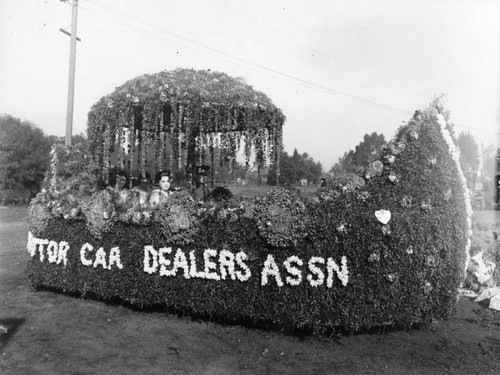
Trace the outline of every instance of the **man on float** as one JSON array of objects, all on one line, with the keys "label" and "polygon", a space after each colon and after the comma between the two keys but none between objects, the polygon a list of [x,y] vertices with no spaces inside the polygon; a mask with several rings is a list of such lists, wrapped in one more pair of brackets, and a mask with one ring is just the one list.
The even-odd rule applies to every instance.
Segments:
[{"label": "man on float", "polygon": [[210,195],[211,191],[206,185],[206,181],[208,173],[210,167],[205,165],[201,165],[196,167],[195,184],[195,189],[193,195],[195,200],[198,204],[202,204],[207,201]]}]

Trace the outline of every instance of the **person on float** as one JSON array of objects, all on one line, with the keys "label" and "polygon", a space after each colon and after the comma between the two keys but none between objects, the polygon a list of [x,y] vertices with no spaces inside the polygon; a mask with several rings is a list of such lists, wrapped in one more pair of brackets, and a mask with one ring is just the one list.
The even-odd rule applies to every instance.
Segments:
[{"label": "person on float", "polygon": [[116,176],[116,180],[114,188],[113,188],[116,195],[115,199],[117,204],[120,205],[124,205],[128,200],[130,195],[128,189],[126,189],[126,185],[128,177],[126,173],[126,172],[122,171],[122,170],[118,172]]},{"label": "person on float", "polygon": [[110,173],[109,179],[110,185],[106,187],[106,190],[110,192],[113,198],[118,204],[124,203],[120,201],[125,201],[128,197],[128,192],[125,187],[127,180],[127,174],[122,170],[117,169],[119,168],[114,168]]},{"label": "person on float", "polygon": [[196,202],[201,205],[208,200],[211,192],[209,188],[206,185],[206,180],[208,173],[209,167],[205,165],[201,165],[196,168],[195,190],[193,191],[193,195]]},{"label": "person on float", "polygon": [[166,203],[169,199],[171,194],[171,171],[159,171],[156,175],[155,180],[158,186],[153,190],[149,199],[149,203],[154,206],[159,205]]},{"label": "person on float", "polygon": [[130,191],[133,197],[134,205],[138,205],[142,206],[147,204],[149,195],[151,190],[150,183],[150,176],[148,172],[144,172],[135,180],[139,180],[139,184],[133,187]]}]

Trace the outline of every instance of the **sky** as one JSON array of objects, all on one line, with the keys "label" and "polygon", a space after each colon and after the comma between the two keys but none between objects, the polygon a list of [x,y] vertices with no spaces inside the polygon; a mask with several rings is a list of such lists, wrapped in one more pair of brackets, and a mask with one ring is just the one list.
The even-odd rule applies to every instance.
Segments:
[{"label": "sky", "polygon": [[[284,127],[284,150],[290,153],[296,148],[301,153],[307,152],[327,170],[346,152],[354,148],[367,133],[382,133],[388,141],[404,121],[408,121],[415,110],[422,109],[435,98],[443,94],[457,133],[471,132],[479,146],[500,146],[500,1],[491,0],[211,0],[78,0],[77,36],[82,39],[77,45],[73,135],[85,132],[88,112],[94,103],[128,80],[143,74],[179,68],[209,69],[242,78],[256,90],[264,92],[288,117]],[[0,114],[8,114],[34,123],[47,134],[64,136],[66,123],[70,38],[58,29],[71,30],[71,0],[0,0]]]}]

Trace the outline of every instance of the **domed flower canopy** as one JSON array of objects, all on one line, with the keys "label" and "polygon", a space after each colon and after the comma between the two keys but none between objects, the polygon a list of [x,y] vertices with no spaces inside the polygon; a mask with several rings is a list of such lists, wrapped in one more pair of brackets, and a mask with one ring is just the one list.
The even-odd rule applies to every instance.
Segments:
[{"label": "domed flower canopy", "polygon": [[151,173],[164,169],[184,169],[191,176],[196,165],[208,163],[205,159],[209,156],[212,162],[227,163],[233,162],[242,142],[247,166],[248,167],[253,148],[259,168],[265,166],[267,162],[275,166],[279,175],[279,157],[282,146],[282,128],[285,118],[283,114],[266,95],[255,90],[239,78],[233,78],[223,73],[207,70],[178,69],[137,77],[116,88],[114,92],[101,98],[91,109],[88,115],[88,135],[91,153],[101,168],[103,180],[108,181],[110,168],[115,167],[126,170],[129,174]]}]

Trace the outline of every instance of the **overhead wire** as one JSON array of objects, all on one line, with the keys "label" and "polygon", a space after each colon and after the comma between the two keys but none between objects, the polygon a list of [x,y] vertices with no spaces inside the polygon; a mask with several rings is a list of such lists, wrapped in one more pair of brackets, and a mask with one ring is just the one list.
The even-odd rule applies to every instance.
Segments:
[{"label": "overhead wire", "polygon": [[10,73],[15,66],[17,66],[17,62],[22,58],[27,51],[35,41],[41,34],[42,31],[57,12],[60,8],[58,5],[54,10],[46,19],[42,24],[42,25],[36,32],[18,56],[15,56],[16,52],[14,51],[12,55],[14,56],[9,64],[10,66],[3,74],[0,78],[2,81]]},{"label": "overhead wire", "polygon": [[[221,50],[196,41],[135,16],[131,15],[116,8],[107,6],[87,0],[84,0],[96,6],[109,11],[120,14],[127,19],[137,22],[145,26],[155,29],[161,33],[170,35],[176,39],[168,38],[151,31],[139,27],[128,22],[124,21],[105,13],[86,8],[82,8],[90,12],[95,12],[107,18],[136,29],[142,32],[147,33],[164,38],[178,45],[185,46],[198,52],[219,58],[225,58],[237,65],[264,72],[278,78],[284,79],[290,82],[326,93],[346,98],[362,104],[369,105],[397,113],[406,114],[412,114],[412,112],[407,110],[388,105],[384,103],[350,94],[333,88],[308,81],[245,59],[232,55]],[[303,30],[303,32],[355,31],[372,30],[401,29],[426,28],[435,27],[448,27],[457,25],[405,25],[401,26],[368,27],[354,28],[339,28],[308,30]],[[499,135],[500,133],[456,125],[455,126],[466,130],[484,132]],[[294,32],[289,30],[284,32]],[[175,40],[180,39],[182,42]]]},{"label": "overhead wire", "polygon": [[[165,29],[157,25],[126,13],[118,9],[111,7],[97,4],[98,7],[112,11],[114,14],[119,13],[126,17],[156,30],[162,33],[167,34],[184,42],[182,45],[202,53],[224,58],[234,63],[237,62],[241,66],[249,67],[255,70],[266,72],[271,75],[297,84],[329,94],[346,98],[361,104],[369,105],[397,113],[404,114],[409,114],[412,112],[373,100],[365,98],[312,82],[306,80],[248,60],[232,55],[221,50],[204,44],[191,39],[174,32]],[[98,13],[105,17],[109,18],[131,27],[137,28],[137,26],[133,25],[128,22],[117,20],[116,17],[112,17],[105,13],[89,9],[85,10]]]}]

